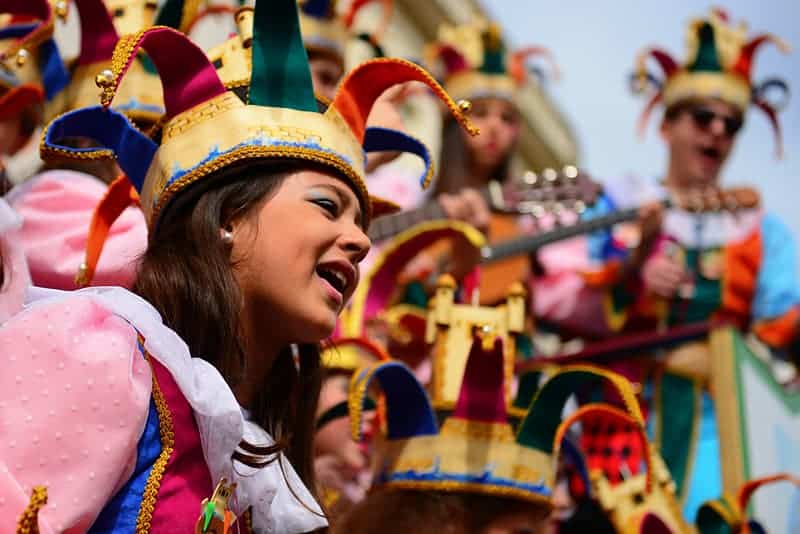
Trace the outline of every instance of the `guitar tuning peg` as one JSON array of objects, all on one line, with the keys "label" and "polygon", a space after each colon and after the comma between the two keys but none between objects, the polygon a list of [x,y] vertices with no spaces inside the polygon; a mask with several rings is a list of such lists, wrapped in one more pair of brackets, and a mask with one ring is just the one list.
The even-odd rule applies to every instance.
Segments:
[{"label": "guitar tuning peg", "polygon": [[574,180],[578,175],[578,170],[576,166],[572,165],[565,165],[562,170],[562,175],[566,177],[566,178],[570,180]]},{"label": "guitar tuning peg", "polygon": [[587,207],[585,203],[581,200],[577,200],[572,203],[572,209],[575,213],[579,215],[585,212]]},{"label": "guitar tuning peg", "polygon": [[542,204],[537,204],[531,208],[530,213],[534,218],[539,219],[543,217],[546,213],[546,210]]},{"label": "guitar tuning peg", "polygon": [[551,168],[547,168],[542,171],[542,175],[545,181],[552,184],[556,181],[558,177],[558,172]]},{"label": "guitar tuning peg", "polygon": [[523,175],[522,180],[526,185],[535,186],[539,180],[537,174],[532,171],[526,171]]}]

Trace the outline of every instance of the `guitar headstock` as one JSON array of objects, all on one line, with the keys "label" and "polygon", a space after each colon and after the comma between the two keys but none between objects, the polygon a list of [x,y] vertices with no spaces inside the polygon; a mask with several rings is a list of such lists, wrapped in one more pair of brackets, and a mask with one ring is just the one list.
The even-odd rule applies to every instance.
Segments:
[{"label": "guitar headstock", "polygon": [[724,189],[710,187],[708,188],[697,188],[684,192],[671,194],[670,201],[672,205],[689,212],[698,213],[728,211],[733,212],[757,208],[760,204],[760,195],[755,189],[748,187],[739,187]]},{"label": "guitar headstock", "polygon": [[530,214],[537,218],[548,214],[559,215],[565,212],[581,213],[596,202],[602,191],[602,186],[580,171],[575,166],[567,165],[560,171],[548,168],[537,174],[531,171],[526,172],[520,179],[512,180],[507,184],[491,183],[489,189],[489,199],[492,209],[499,212],[515,214]]}]

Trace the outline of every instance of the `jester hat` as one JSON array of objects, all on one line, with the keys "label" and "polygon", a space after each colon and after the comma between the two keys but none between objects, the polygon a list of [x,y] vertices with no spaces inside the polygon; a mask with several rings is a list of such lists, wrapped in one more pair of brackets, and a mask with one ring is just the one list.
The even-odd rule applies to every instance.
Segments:
[{"label": "jester hat", "polygon": [[6,14],[9,18],[0,30],[0,120],[5,120],[34,110],[38,110],[38,106],[50,101],[67,84],[69,75],[61,62],[53,37],[54,25],[54,16],[56,12],[62,17],[66,15],[66,6],[61,4],[55,11],[48,0],[0,0],[0,13]]},{"label": "jester hat", "polygon": [[[123,37],[116,46],[112,62],[114,67],[108,80],[102,80],[101,105],[66,113],[51,123],[44,134],[41,149],[43,157],[104,158],[115,157],[138,194],[142,208],[151,231],[157,230],[163,210],[188,187],[207,182],[223,168],[247,162],[299,161],[320,165],[336,173],[353,188],[363,208],[365,228],[371,216],[387,205],[370,198],[364,179],[364,145],[367,141],[365,121],[375,99],[388,87],[411,80],[426,82],[446,100],[463,125],[469,123],[458,108],[424,70],[406,61],[382,59],[364,63],[347,76],[331,105],[321,113],[313,93],[307,59],[300,36],[295,2],[287,0],[261,4],[265,9],[256,9],[252,42],[253,54],[252,84],[247,103],[226,89],[205,53],[179,32],[163,25]],[[161,76],[166,113],[156,141],[139,132],[125,115],[110,108],[118,88],[140,49],[145,50]],[[97,140],[102,147],[79,149],[62,146],[58,140],[79,135]],[[387,142],[405,139],[388,136],[380,139]]]},{"label": "jester hat", "polygon": [[767,531],[759,522],[747,518],[747,511],[750,499],[758,488],[780,482],[790,482],[800,489],[800,478],[787,473],[780,473],[752,480],[746,483],[740,488],[737,496],[727,495],[715,500],[706,502],[699,508],[696,519],[696,525],[700,534],[763,534]]},{"label": "jester hat", "polygon": [[[70,66],[71,72],[69,81],[58,95],[57,102],[46,111],[46,118],[49,119],[63,112],[93,105],[97,102],[97,82],[108,81],[111,73],[121,67],[112,63],[112,55],[121,35],[133,33],[149,28],[154,24],[161,24],[183,29],[196,12],[198,1],[167,0],[157,13],[157,2],[150,0],[74,0],[80,23],[80,43],[78,56]],[[154,68],[146,57],[135,58],[127,68],[125,83],[116,89],[115,109],[125,112],[138,124],[148,125],[157,121],[165,113],[159,78]]]},{"label": "jester hat", "polygon": [[567,400],[576,389],[593,380],[604,380],[612,385],[626,401],[627,414],[607,405],[603,409],[617,411],[633,421],[643,434],[643,420],[629,383],[618,375],[590,366],[566,367],[547,382],[537,396],[515,434],[507,419],[503,366],[503,352],[500,338],[482,339],[477,337],[470,352],[459,397],[453,412],[440,426],[424,388],[405,365],[397,361],[379,363],[357,371],[351,381],[349,400],[353,438],[361,440],[361,408],[371,384],[377,381],[384,395],[386,432],[376,443],[375,476],[373,486],[424,491],[467,492],[512,498],[551,507],[559,447],[570,421],[562,421],[562,411]]},{"label": "jester hat", "polygon": [[[300,14],[300,23],[305,46],[309,54],[319,54],[328,56],[344,67],[345,53],[345,46],[349,39],[354,36],[353,29],[356,15],[364,6],[375,0],[352,0],[346,13],[340,14],[337,9],[337,0],[299,0]],[[386,29],[392,12],[393,0],[381,0],[383,13],[382,18],[375,30],[370,36],[373,42],[378,42]]]},{"label": "jester hat", "polygon": [[525,60],[533,56],[540,56],[549,61],[554,77],[558,77],[558,69],[547,49],[540,46],[525,47],[509,53],[503,40],[499,26],[479,19],[469,24],[456,27],[445,25],[440,27],[437,41],[426,48],[426,62],[430,64],[440,63],[445,87],[454,98],[468,100],[491,97],[504,99],[516,104],[518,90],[531,82]]},{"label": "jester hat", "polygon": [[[780,127],[777,114],[788,102],[788,86],[784,80],[772,78],[756,84],[751,77],[756,53],[764,43],[772,43],[785,53],[789,51],[788,45],[779,38],[769,33],[756,35],[748,40],[746,23],[733,26],[726,12],[720,9],[712,9],[708,18],[698,18],[691,21],[687,30],[687,61],[682,65],[667,52],[657,47],[649,47],[642,51],[637,58],[633,89],[637,92],[650,93],[650,98],[639,120],[639,132],[644,133],[650,113],[661,102],[667,108],[679,102],[701,98],[713,98],[722,100],[745,112],[751,104],[762,110],[768,117],[774,130],[778,155],[782,153]],[[662,77],[647,71],[647,61],[650,57],[656,61],[662,72]],[[775,91],[781,92],[783,97],[776,101],[769,94]]]}]

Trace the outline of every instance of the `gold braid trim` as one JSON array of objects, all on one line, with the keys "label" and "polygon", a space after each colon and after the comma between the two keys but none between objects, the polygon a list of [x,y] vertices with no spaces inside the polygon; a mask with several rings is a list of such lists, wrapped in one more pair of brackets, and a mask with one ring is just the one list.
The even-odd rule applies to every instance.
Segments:
[{"label": "gold braid trim", "polygon": [[[46,139],[49,133],[50,123],[43,130],[40,137],[39,149],[40,157],[45,160],[52,158],[65,158],[77,160],[94,160],[115,159],[117,154],[111,149],[96,149],[89,151],[52,146],[47,144]],[[122,113],[130,127],[145,135],[139,127],[133,122],[128,114]],[[54,121],[64,115],[71,112],[67,111],[59,115]]]},{"label": "gold braid trim", "polygon": [[102,106],[109,107],[114,97],[124,75],[136,57],[141,42],[146,34],[152,30],[169,28],[165,26],[155,26],[132,34],[122,36],[117,43],[113,52],[111,60],[111,72],[114,77],[101,87],[101,93],[100,98]]},{"label": "gold braid trim", "polygon": [[348,398],[348,408],[350,416],[351,432],[351,436],[355,442],[360,442],[362,438],[362,431],[361,426],[363,415],[363,403],[366,393],[367,385],[377,370],[384,362],[377,362],[368,366],[362,367],[354,372],[351,378],[350,382]]},{"label": "gold braid trim", "polygon": [[28,505],[23,512],[18,521],[16,530],[17,534],[39,534],[38,515],[39,510],[46,504],[48,499],[47,490],[44,486],[35,486],[32,491],[32,495]]},{"label": "gold braid trim", "polygon": [[[152,393],[159,419],[159,426],[162,450],[152,467],[145,486],[136,525],[136,534],[150,534],[152,517],[155,507],[156,499],[167,464],[173,452],[175,438],[174,434],[172,417],[162,392],[159,387],[155,374],[153,371],[152,384]],[[151,356],[145,350],[145,357],[152,368]]]},{"label": "gold braid trim", "polygon": [[[472,136],[478,135],[480,131],[466,116],[461,106],[454,101],[445,90],[425,69],[410,61],[398,58],[378,58],[367,61],[351,71],[349,75],[340,83],[340,87],[345,87],[350,76],[356,75],[359,69],[369,64],[376,63],[402,64],[412,70],[416,71],[421,78],[421,82],[426,84],[445,105],[454,117],[465,130]],[[336,100],[334,97],[334,104]]]},{"label": "gold braid trim", "polygon": [[510,487],[468,482],[446,481],[390,481],[384,485],[390,488],[406,489],[422,491],[466,492],[492,496],[504,497],[522,500],[543,506],[550,510],[553,506],[551,498],[531,491]]},{"label": "gold braid trim", "polygon": [[158,219],[160,212],[174,194],[189,184],[235,163],[249,159],[274,158],[283,158],[310,161],[331,167],[343,174],[349,181],[359,189],[367,209],[364,215],[363,227],[367,228],[370,222],[372,209],[369,195],[363,182],[349,164],[340,157],[304,147],[274,146],[245,146],[220,156],[190,171],[163,190],[154,195],[158,200],[149,218],[150,229],[154,229],[154,222]]},{"label": "gold braid trim", "polygon": [[16,55],[20,50],[36,48],[45,41],[53,37],[54,29],[54,22],[52,17],[40,23],[36,28],[20,39],[11,44],[8,49],[0,52],[0,60],[6,60]]}]

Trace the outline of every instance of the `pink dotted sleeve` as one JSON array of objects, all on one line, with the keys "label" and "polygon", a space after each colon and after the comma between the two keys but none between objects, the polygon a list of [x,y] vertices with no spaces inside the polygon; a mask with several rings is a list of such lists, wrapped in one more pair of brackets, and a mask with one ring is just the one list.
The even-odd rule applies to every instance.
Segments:
[{"label": "pink dotted sleeve", "polygon": [[136,447],[146,422],[152,384],[149,365],[138,350],[136,330],[90,297],[78,296],[36,303],[0,327],[0,423],[0,532],[13,532],[35,486],[46,486],[49,503],[39,512],[39,524],[43,532],[82,532],[88,529],[104,506],[130,477],[136,460]]},{"label": "pink dotted sleeve", "polygon": [[[106,185],[93,177],[79,172],[58,170],[42,173],[25,185],[20,193],[12,196],[11,205],[23,217],[23,224],[19,232],[24,247],[33,284],[42,287],[69,290],[76,289],[75,277],[85,257],[89,228],[95,208],[106,192]],[[147,229],[143,214],[138,207],[128,207],[110,228],[92,283],[96,286],[116,285],[128,288],[132,286],[140,257],[146,248]]]}]

